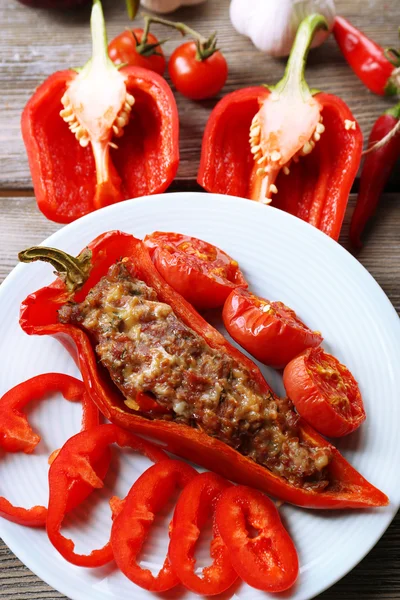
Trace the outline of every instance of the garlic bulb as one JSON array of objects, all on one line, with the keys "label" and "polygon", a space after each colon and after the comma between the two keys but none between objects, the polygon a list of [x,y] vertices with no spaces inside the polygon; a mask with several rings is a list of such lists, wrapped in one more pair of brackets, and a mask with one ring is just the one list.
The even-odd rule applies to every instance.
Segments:
[{"label": "garlic bulb", "polygon": [[[240,33],[249,37],[258,49],[272,56],[285,56],[289,55],[296,33],[298,26],[305,17],[313,13],[322,14],[326,19],[331,30],[335,16],[335,7],[334,0],[232,0],[230,6],[230,18],[235,29]],[[315,37],[311,47],[320,46],[330,33],[325,31],[319,31]]]},{"label": "garlic bulb", "polygon": [[172,12],[183,6],[187,6],[200,4],[206,1],[204,0],[142,0],[141,3],[142,6],[149,10],[160,13],[167,13]]}]

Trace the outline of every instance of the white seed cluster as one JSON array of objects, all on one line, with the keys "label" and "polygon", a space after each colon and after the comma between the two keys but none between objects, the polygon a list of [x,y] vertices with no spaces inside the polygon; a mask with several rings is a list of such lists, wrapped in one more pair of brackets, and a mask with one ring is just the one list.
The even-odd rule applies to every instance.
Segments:
[{"label": "white seed cluster", "polygon": [[[61,101],[64,107],[59,113],[63,120],[68,124],[69,128],[79,142],[82,147],[88,146],[90,139],[90,134],[80,122],[75,114],[67,91],[66,91],[61,99]],[[131,94],[127,93],[124,104],[117,116],[112,127],[113,133],[116,137],[121,137],[124,133],[123,129],[129,121],[131,111],[136,99]],[[114,148],[118,148],[115,143],[109,142],[109,145]]]},{"label": "white seed cluster", "polygon": [[[282,157],[280,152],[275,150],[270,153],[262,151],[261,134],[262,130],[259,118],[259,113],[257,113],[251,123],[249,140],[253,157],[259,167],[255,173],[259,176],[268,176],[273,171],[280,167],[278,164]],[[309,155],[315,146],[315,143],[319,141],[323,132],[325,131],[325,127],[322,122],[324,117],[320,116],[319,122],[316,127],[311,137],[296,154],[292,158],[293,162],[298,163],[299,157]],[[267,197],[270,194],[275,194],[279,191],[274,183],[270,183],[267,188]],[[281,168],[285,175],[289,175],[290,171],[290,161]],[[269,196],[262,201],[268,205],[272,200]]]}]

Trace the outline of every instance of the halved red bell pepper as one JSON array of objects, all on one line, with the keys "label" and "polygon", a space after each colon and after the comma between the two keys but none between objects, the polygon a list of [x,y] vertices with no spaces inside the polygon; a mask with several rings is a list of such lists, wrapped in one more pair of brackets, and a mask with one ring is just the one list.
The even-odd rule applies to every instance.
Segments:
[{"label": "halved red bell pepper", "polygon": [[[273,593],[284,591],[292,587],[298,577],[299,567],[297,552],[293,542],[282,523],[277,509],[271,500],[256,490],[240,486],[234,486],[225,490],[219,498],[216,508],[216,522],[222,538],[226,546],[234,568],[242,579],[254,588]],[[249,534],[254,531],[254,535]]]},{"label": "halved red bell pepper", "polygon": [[315,31],[326,26],[325,19],[319,15],[311,15],[301,23],[283,79],[276,86],[244,88],[226,95],[212,111],[204,133],[199,171],[197,181],[207,191],[244,197],[277,207],[306,221],[337,240],[341,229],[350,191],[360,163],[362,148],[362,133],[348,106],[338,97],[324,93],[311,93],[304,79],[305,60]]},{"label": "halved red bell pepper", "polygon": [[124,402],[124,398],[112,382],[108,374],[98,363],[93,346],[87,334],[77,326],[59,323],[57,310],[69,300],[81,302],[89,291],[107,271],[112,264],[123,256],[127,257],[125,268],[155,290],[159,300],[171,306],[177,317],[204,339],[211,347],[231,356],[248,371],[263,393],[268,394],[272,392],[257,366],[233,346],[162,279],[153,264],[146,248],[142,242],[130,235],[115,231],[103,234],[88,245],[78,258],[74,258],[60,251],[38,247],[20,253],[20,259],[24,262],[41,259],[50,261],[63,276],[64,281],[59,278],[52,284],[28,296],[21,305],[20,324],[26,333],[59,337],[75,357],[74,344],[77,351],[79,364],[84,380],[95,402],[105,417],[128,430],[151,436],[166,443],[166,450],[190,460],[229,479],[257,488],[293,504],[317,508],[352,508],[387,505],[388,497],[364,479],[344,458],[339,451],[300,419],[300,437],[314,447],[329,447],[332,453],[332,459],[328,467],[328,473],[332,483],[327,489],[320,491],[297,487],[215,438],[198,429],[170,420],[157,420],[155,413],[150,412],[147,405],[140,414],[142,398],[136,398],[138,411],[130,410]]},{"label": "halved red bell pepper", "polygon": [[93,57],[78,73],[73,70],[59,71],[49,77],[37,90],[27,104],[22,115],[22,133],[27,152],[38,207],[48,218],[61,223],[66,223],[104,206],[129,198],[163,192],[174,178],[179,162],[178,127],[178,114],[173,94],[165,80],[155,72],[138,67],[128,66],[118,70],[108,57],[106,32],[100,1],[94,0],[91,21],[93,41]]},{"label": "halved red bell pepper", "polygon": [[121,447],[129,447],[146,456],[154,462],[167,459],[167,455],[159,448],[147,441],[125,431],[114,425],[105,424],[80,433],[72,437],[64,444],[49,470],[49,503],[46,523],[47,533],[52,544],[65,559],[74,565],[86,567],[95,567],[104,565],[112,560],[113,556],[110,541],[101,549],[94,550],[88,555],[81,555],[74,552],[74,542],[62,535],[61,528],[64,517],[68,509],[68,491],[74,482],[83,482],[92,489],[102,488],[104,484],[101,476],[96,472],[95,467],[110,444],[116,443]]},{"label": "halved red bell pepper", "polygon": [[[206,472],[197,475],[183,490],[178,500],[174,513],[171,529],[168,554],[173,568],[183,585],[195,593],[203,595],[213,595],[221,593],[229,588],[236,580],[238,576],[231,563],[229,552],[222,539],[215,520],[215,508],[221,493],[231,485],[228,481],[214,473]],[[206,522],[210,513],[213,519],[213,537],[210,548],[210,554],[213,561],[211,565],[203,569],[201,575],[195,574],[195,567],[194,550],[202,529]]]},{"label": "halved red bell pepper", "polygon": [[[47,394],[60,391],[66,400],[82,402],[82,432],[99,425],[99,411],[88,395],[82,382],[68,375],[57,373],[48,373],[36,376],[10,389],[0,400],[0,447],[7,452],[17,452],[32,453],[41,439],[39,435],[33,431],[26,417],[21,411],[30,401],[43,398]],[[26,526],[37,527],[44,526],[46,522],[47,508],[43,506],[35,506],[29,509],[13,506],[5,497],[0,497],[0,516],[9,520]],[[80,482],[78,482],[67,491],[67,511],[71,510],[78,505],[87,497],[91,490]],[[97,471],[104,477],[108,469],[110,458],[108,454],[101,456],[96,466]],[[56,451],[50,456],[54,456],[58,451]]]},{"label": "halved red bell pepper", "polygon": [[167,503],[176,489],[185,487],[197,474],[194,468],[182,461],[172,460],[164,460],[146,470],[132,486],[124,502],[122,509],[113,521],[111,536],[111,541],[114,558],[120,570],[134,583],[147,590],[154,592],[161,592],[166,591],[176,586],[180,580],[172,566],[168,554],[159,573],[155,577],[149,569],[142,568],[137,562],[140,552],[156,515]]}]

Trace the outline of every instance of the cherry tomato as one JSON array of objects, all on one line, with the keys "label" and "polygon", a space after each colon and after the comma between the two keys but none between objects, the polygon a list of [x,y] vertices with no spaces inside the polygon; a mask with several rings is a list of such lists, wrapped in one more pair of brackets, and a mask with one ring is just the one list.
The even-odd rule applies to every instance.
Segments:
[{"label": "cherry tomato", "polygon": [[361,395],[357,382],[348,369],[333,356],[327,353],[321,348],[313,348],[306,351],[292,360],[284,369],[283,380],[286,391],[301,416],[318,431],[324,435],[332,437],[341,437],[357,429],[366,418]]},{"label": "cherry tomato", "polygon": [[217,50],[212,55],[205,59],[201,60],[196,58],[197,47],[195,42],[191,41],[183,44],[176,48],[169,60],[168,69],[170,77],[177,90],[183,95],[194,100],[199,100],[215,96],[222,88],[226,81],[228,73],[227,63],[221,52]]},{"label": "cherry tomato", "polygon": [[141,43],[143,35],[143,29],[133,29],[124,31],[113,39],[108,46],[109,55],[112,61],[116,64],[125,64],[133,66],[137,66],[151,70],[163,75],[166,65],[166,60],[161,46],[153,47],[153,52],[151,46],[158,44],[158,40],[153,34],[148,33],[146,44],[147,50],[140,54],[137,50],[137,46]]},{"label": "cherry tomato", "polygon": [[157,269],[166,281],[170,285],[198,310],[202,310],[221,307],[232,290],[238,287],[247,287],[247,284],[237,262],[224,252],[215,246],[199,239],[181,234],[172,233],[155,232],[145,237],[144,242],[148,248],[153,261]]},{"label": "cherry tomato", "polygon": [[257,359],[261,362],[275,368],[282,368],[297,355],[308,347],[314,347],[319,345],[323,339],[320,332],[312,331],[299,319],[294,311],[280,302],[273,302],[256,296],[245,290],[237,289],[232,292],[226,301],[223,310],[223,318],[226,329],[233,339]]}]

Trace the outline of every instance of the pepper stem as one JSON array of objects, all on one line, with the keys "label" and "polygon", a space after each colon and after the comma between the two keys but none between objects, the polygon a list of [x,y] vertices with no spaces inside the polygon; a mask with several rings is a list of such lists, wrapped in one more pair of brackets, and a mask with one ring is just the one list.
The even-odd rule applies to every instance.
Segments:
[{"label": "pepper stem", "polygon": [[72,293],[80,289],[88,279],[92,268],[92,252],[89,248],[85,248],[76,258],[58,249],[40,246],[35,246],[22,251],[18,255],[19,260],[24,263],[28,263],[36,261],[42,261],[50,263],[56,269],[56,273],[64,282],[68,291]]},{"label": "pepper stem", "polygon": [[89,70],[92,64],[101,63],[115,67],[108,55],[108,42],[104,16],[102,5],[100,0],[93,0],[90,23],[92,40],[92,57],[88,62],[83,69],[82,71]]},{"label": "pepper stem", "polygon": [[175,22],[159,17],[147,15],[143,15],[145,24],[142,40],[146,40],[151,24],[154,23],[160,24],[174,29],[180,32],[184,36],[189,35],[195,39],[197,50],[196,55],[196,59],[200,61],[205,60],[210,57],[213,53],[217,51],[216,42],[216,31],[208,38],[206,38],[192,28],[181,22]]},{"label": "pepper stem", "polygon": [[288,94],[295,94],[300,93],[305,101],[311,98],[311,92],[305,80],[305,72],[306,62],[310,47],[316,32],[321,29],[328,29],[328,24],[326,20],[322,15],[316,13],[310,15],[303,20],[300,25],[297,32],[286,67],[284,76],[272,89],[279,94],[287,93]]}]

